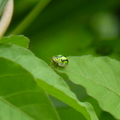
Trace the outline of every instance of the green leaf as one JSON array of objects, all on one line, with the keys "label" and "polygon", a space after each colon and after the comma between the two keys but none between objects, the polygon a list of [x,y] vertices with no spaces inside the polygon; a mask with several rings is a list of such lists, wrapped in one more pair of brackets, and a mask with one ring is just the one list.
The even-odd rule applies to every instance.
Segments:
[{"label": "green leaf", "polygon": [[30,51],[26,49],[15,45],[7,44],[1,44],[0,47],[0,56],[2,56],[9,59],[14,61],[15,62],[20,64],[21,65],[31,73],[33,74],[36,79],[37,77],[37,81],[39,85],[40,86],[50,94],[64,102],[71,106],[80,112],[85,116],[87,120],[98,120],[98,119],[93,108],[90,103],[85,103],[78,101],[78,100],[75,95],[75,94],[71,92],[68,86],[63,79],[59,76],[43,61],[34,56],[34,54],[30,52]]},{"label": "green leaf", "polygon": [[84,56],[80,57],[69,57],[69,64],[66,69],[61,71],[62,72],[66,73],[70,79],[70,80],[76,84],[84,86],[86,89],[88,94],[93,97],[97,100],[99,104],[102,109],[111,113],[115,118],[120,119],[120,86],[120,62],[117,61],[108,57],[99,57],[87,56]]},{"label": "green leaf", "polygon": [[47,120],[45,119],[54,120],[60,120],[56,112],[48,98],[44,91],[39,87],[37,85],[35,80],[33,76],[21,66],[18,64],[14,63],[14,62],[7,59],[3,58],[0,57],[0,120]]},{"label": "green leaf", "polygon": [[4,7],[8,0],[0,0],[0,16],[2,12],[4,8]]},{"label": "green leaf", "polygon": [[29,116],[23,112],[19,109],[16,109],[18,108],[14,106],[10,103],[4,100],[1,100],[0,98],[0,120],[35,120],[33,119]]},{"label": "green leaf", "polygon": [[20,46],[27,48],[28,48],[29,44],[29,39],[26,37],[22,35],[12,35],[8,37],[2,37],[0,41],[0,43],[10,43]]}]

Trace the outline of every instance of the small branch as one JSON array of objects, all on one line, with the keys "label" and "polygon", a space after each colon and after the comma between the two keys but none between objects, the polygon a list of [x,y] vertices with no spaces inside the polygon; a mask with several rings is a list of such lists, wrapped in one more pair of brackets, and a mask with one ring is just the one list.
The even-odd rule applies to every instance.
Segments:
[{"label": "small branch", "polygon": [[13,30],[11,34],[19,34],[25,30],[34,20],[40,13],[40,11],[41,13],[43,9],[49,4],[51,0],[40,0],[40,1],[37,5],[28,15],[18,26],[18,27],[14,29],[16,30]]},{"label": "small branch", "polygon": [[5,6],[2,16],[0,22],[0,37],[2,37],[7,29],[9,25],[12,18],[13,10],[13,5],[14,7],[13,2],[13,0],[8,0],[8,1]]}]

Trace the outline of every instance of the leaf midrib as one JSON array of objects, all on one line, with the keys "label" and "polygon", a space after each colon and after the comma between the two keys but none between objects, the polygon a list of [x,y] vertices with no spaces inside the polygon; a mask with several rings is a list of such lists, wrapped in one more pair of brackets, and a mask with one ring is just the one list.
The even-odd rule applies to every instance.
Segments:
[{"label": "leaf midrib", "polygon": [[30,116],[24,112],[22,110],[18,109],[19,108],[15,106],[9,102],[4,99],[5,98],[0,97],[0,100],[12,108],[15,109],[20,112],[26,116],[30,118],[30,120],[36,120],[34,119]]},{"label": "leaf midrib", "polygon": [[117,93],[111,89],[99,83],[94,81],[88,77],[83,76],[85,75],[80,75],[77,73],[68,69],[65,70],[69,70],[67,71],[71,72],[78,75],[79,76],[85,77],[84,78],[89,80],[105,88],[109,90],[120,97],[120,94]]}]

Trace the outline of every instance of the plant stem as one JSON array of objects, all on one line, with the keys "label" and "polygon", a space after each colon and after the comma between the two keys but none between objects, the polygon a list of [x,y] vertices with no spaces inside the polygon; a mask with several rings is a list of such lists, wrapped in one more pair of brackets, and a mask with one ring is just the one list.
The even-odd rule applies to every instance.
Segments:
[{"label": "plant stem", "polygon": [[13,11],[13,0],[8,0],[8,1],[5,6],[2,16],[0,22],[0,38],[1,38],[7,29],[10,23],[12,17]]},{"label": "plant stem", "polygon": [[34,20],[38,15],[41,11],[42,13],[42,11],[48,4],[51,0],[41,0],[37,5],[31,12],[32,13],[28,13],[30,14],[20,23],[16,29],[12,31],[12,34],[19,34],[25,30]]}]

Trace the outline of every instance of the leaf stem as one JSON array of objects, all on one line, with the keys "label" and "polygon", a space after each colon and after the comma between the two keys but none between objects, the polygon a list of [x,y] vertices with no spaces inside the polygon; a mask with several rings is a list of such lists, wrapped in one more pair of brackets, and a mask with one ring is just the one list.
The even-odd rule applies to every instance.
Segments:
[{"label": "leaf stem", "polygon": [[8,1],[5,6],[2,16],[0,22],[0,38],[3,36],[9,25],[12,18],[13,10],[13,5],[14,7],[13,2],[13,0],[8,0]]},{"label": "leaf stem", "polygon": [[41,0],[38,4],[29,14],[18,26],[15,30],[12,31],[12,34],[19,34],[25,30],[34,20],[39,14],[41,11],[42,13],[42,11],[48,4],[51,0]]}]

